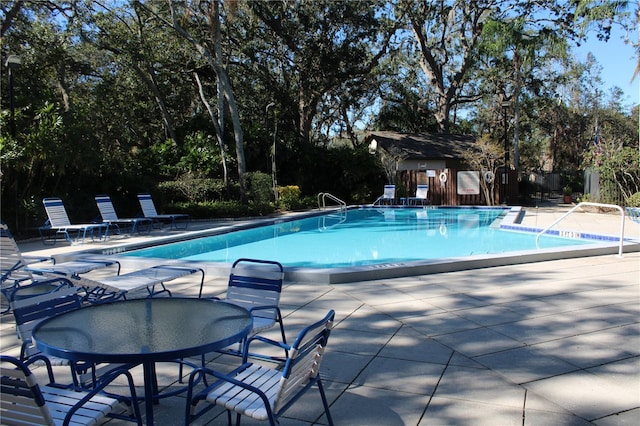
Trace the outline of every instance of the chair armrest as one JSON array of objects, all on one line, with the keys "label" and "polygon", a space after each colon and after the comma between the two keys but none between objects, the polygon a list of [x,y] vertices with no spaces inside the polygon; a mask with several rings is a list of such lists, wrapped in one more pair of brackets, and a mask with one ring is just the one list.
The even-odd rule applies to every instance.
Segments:
[{"label": "chair armrest", "polygon": [[99,382],[95,384],[95,387],[91,390],[71,408],[65,417],[63,425],[67,425],[70,424],[71,419],[76,412],[83,407],[84,404],[99,393],[101,392],[117,378],[121,376],[125,376],[129,389],[129,397],[125,397],[118,395],[109,394],[109,396],[119,399],[129,399],[138,423],[141,426],[141,416],[138,404],[137,403],[137,396],[132,376],[127,367],[116,369],[102,376]]},{"label": "chair armrest", "polygon": [[[195,407],[201,399],[205,399],[207,394],[213,389],[221,385],[225,382],[241,387],[249,391],[257,394],[262,400],[266,408],[271,406],[268,398],[264,392],[255,387],[235,379],[233,376],[249,367],[253,363],[245,363],[228,374],[223,374],[205,367],[201,367],[194,370],[190,373],[187,395],[186,413],[188,419],[190,412],[189,405]],[[192,401],[192,394],[196,383],[205,375],[213,376],[218,380],[195,395]]]},{"label": "chair armrest", "polygon": [[39,263],[43,262],[50,261],[54,264],[55,264],[55,260],[53,257],[45,256],[41,256],[23,255],[22,257],[25,261],[27,266],[28,265],[35,263]]},{"label": "chair armrest", "polygon": [[291,346],[285,343],[273,340],[260,335],[254,335],[247,340],[246,345],[247,350],[250,344],[250,343],[256,340],[260,341],[260,342],[286,350],[291,350]]},{"label": "chair armrest", "polygon": [[50,360],[45,356],[41,354],[38,354],[31,357],[27,360],[23,361],[24,365],[28,367],[30,365],[36,362],[40,361],[44,362],[45,366],[47,370],[48,379],[50,384],[56,384]]},{"label": "chair armrest", "polygon": [[249,308],[249,312],[251,312],[259,310],[263,310],[274,309],[279,310],[279,309],[278,305],[260,305],[262,306],[257,306]]},{"label": "chair armrest", "polygon": [[249,311],[252,315],[257,311],[266,310],[275,310],[275,317],[276,321],[281,322],[282,320],[282,316],[280,308],[276,305],[266,305],[264,306],[258,306],[250,308]]}]

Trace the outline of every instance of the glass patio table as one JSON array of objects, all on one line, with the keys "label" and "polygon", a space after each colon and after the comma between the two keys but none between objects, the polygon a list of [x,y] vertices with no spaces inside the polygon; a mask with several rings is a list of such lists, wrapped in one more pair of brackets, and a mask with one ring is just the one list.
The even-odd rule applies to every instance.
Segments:
[{"label": "glass patio table", "polygon": [[153,404],[158,395],[155,362],[174,361],[218,350],[240,341],[247,336],[252,327],[252,317],[246,309],[225,302],[191,298],[173,298],[151,298],[127,300],[86,307],[53,317],[38,324],[33,331],[34,340],[43,353],[75,361],[85,361],[95,363],[121,363],[142,364],[144,373],[146,419],[147,425],[153,425]]}]

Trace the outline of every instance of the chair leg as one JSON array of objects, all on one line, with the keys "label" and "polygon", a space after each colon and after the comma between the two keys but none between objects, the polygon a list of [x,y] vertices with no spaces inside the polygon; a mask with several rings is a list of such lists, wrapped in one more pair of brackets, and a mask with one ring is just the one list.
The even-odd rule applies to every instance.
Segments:
[{"label": "chair leg", "polygon": [[[282,343],[286,345],[287,344],[286,339],[283,321],[282,315],[279,309],[277,309],[277,313],[276,320],[279,324],[282,338]],[[287,349],[284,349],[285,353],[285,358],[288,358],[289,354]]]},{"label": "chair leg", "polygon": [[328,424],[329,426],[333,426],[333,421],[330,412],[328,403],[323,387],[321,380],[318,378],[317,384],[320,392],[325,411],[325,414],[327,418]]}]

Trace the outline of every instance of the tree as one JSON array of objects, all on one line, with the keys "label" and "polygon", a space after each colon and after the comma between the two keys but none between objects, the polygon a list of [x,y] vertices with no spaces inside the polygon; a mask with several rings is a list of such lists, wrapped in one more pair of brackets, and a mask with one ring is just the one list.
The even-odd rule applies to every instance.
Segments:
[{"label": "tree", "polygon": [[498,170],[502,164],[502,159],[504,156],[504,150],[499,142],[492,139],[487,135],[484,135],[477,140],[472,149],[459,152],[459,153],[471,170],[479,170],[481,175],[480,185],[484,194],[487,205],[491,206],[497,204],[494,196],[495,192],[495,177],[498,176]]},{"label": "tree", "polygon": [[[459,105],[468,105],[476,102],[486,95],[498,95],[502,93],[504,98],[512,98],[522,87],[522,76],[527,73],[523,68],[535,46],[540,46],[540,41],[551,38],[558,40],[567,39],[580,41],[591,24],[596,24],[599,36],[606,37],[610,29],[608,22],[620,13],[620,5],[625,2],[614,1],[598,2],[593,0],[542,2],[531,0],[524,1],[512,0],[484,0],[480,1],[450,0],[427,1],[421,0],[399,0],[396,4],[397,16],[403,21],[415,40],[416,48],[409,51],[419,57],[420,67],[426,77],[426,83],[437,95],[434,114],[441,132],[449,132],[451,111]],[[510,94],[505,92],[483,93],[478,90],[478,86],[471,77],[479,68],[486,66],[506,53],[506,49],[511,49],[510,61],[512,65],[511,79],[514,92]],[[502,25],[499,40],[508,42],[501,43],[503,52],[495,52],[488,60],[480,61],[478,54],[483,43],[492,42],[491,22]]]},{"label": "tree", "polygon": [[426,77],[427,83],[436,93],[436,105],[434,113],[440,132],[448,133],[450,126],[450,113],[455,104],[473,102],[479,99],[477,95],[462,97],[463,90],[469,71],[473,67],[474,52],[480,40],[484,23],[496,5],[496,1],[453,1],[441,0],[429,2],[420,0],[399,0],[396,6],[399,19],[405,19],[417,45],[415,53],[420,56],[419,65]]},{"label": "tree", "polygon": [[[180,145],[174,124],[174,119],[167,105],[164,91],[161,85],[162,77],[158,75],[158,65],[167,62],[169,48],[176,56],[180,56],[174,44],[162,34],[159,28],[153,28],[154,21],[144,16],[144,9],[134,2],[133,7],[120,6],[112,9],[104,4],[95,2],[80,3],[76,9],[82,13],[82,24],[78,29],[84,41],[94,45],[97,49],[113,53],[121,65],[134,71],[150,92],[158,107],[168,137],[175,146]],[[162,50],[155,48],[161,42],[157,37],[163,37],[162,44],[166,47]]]},{"label": "tree", "polygon": [[[216,103],[217,111],[217,117],[211,117],[221,149],[224,149],[222,119],[224,112],[224,105],[228,108],[231,118],[235,142],[238,177],[242,188],[245,188],[244,181],[246,170],[244,147],[244,138],[239,109],[236,100],[230,77],[225,64],[227,60],[223,57],[220,6],[223,0],[214,0],[180,4],[173,1],[168,0],[167,4],[170,12],[170,19],[166,19],[159,13],[153,14],[160,20],[174,30],[194,47],[196,52],[212,69],[216,78],[216,89],[218,94],[224,98],[225,104]],[[234,2],[229,2],[233,7]]]},{"label": "tree", "polygon": [[360,93],[358,88],[369,83],[368,78],[386,52],[393,30],[389,28],[384,1],[357,2],[345,0],[325,2],[293,1],[253,1],[248,3],[252,11],[267,28],[261,34],[265,41],[273,41],[274,45],[267,47],[268,51],[261,50],[261,45],[248,45],[260,49],[253,51],[246,49],[246,53],[258,69],[273,75],[265,75],[265,81],[274,82],[281,90],[279,96],[283,105],[295,105],[297,109],[296,124],[299,142],[306,145],[312,142],[313,126],[319,112],[326,109],[323,104],[332,105],[342,119],[354,107]]}]

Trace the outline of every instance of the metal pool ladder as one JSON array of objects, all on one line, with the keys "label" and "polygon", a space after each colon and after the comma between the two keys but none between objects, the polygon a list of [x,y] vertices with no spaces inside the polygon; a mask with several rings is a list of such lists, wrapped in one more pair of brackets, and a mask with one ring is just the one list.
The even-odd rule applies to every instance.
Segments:
[{"label": "metal pool ladder", "polygon": [[347,206],[345,202],[329,193],[322,192],[318,194],[318,205],[321,210],[323,210],[328,207],[326,203],[328,199],[336,203],[339,208],[339,213],[324,215],[319,218],[318,229],[321,231],[325,231],[346,221],[346,216]]},{"label": "metal pool ladder", "polygon": [[341,212],[345,211],[347,206],[345,202],[333,195],[329,193],[323,192],[318,193],[318,207],[322,210],[328,207],[326,204],[327,199],[328,199],[338,204]]},{"label": "metal pool ladder", "polygon": [[619,242],[619,249],[618,256],[622,257],[623,253],[624,227],[625,218],[625,214],[624,210],[620,206],[612,204],[608,204],[588,202],[580,202],[566,213],[550,225],[541,231],[536,235],[536,247],[538,247],[538,241],[541,235],[545,234],[547,231],[563,220],[571,214],[577,209],[583,206],[593,206],[600,207],[613,208],[617,210],[621,213],[621,220]]}]

